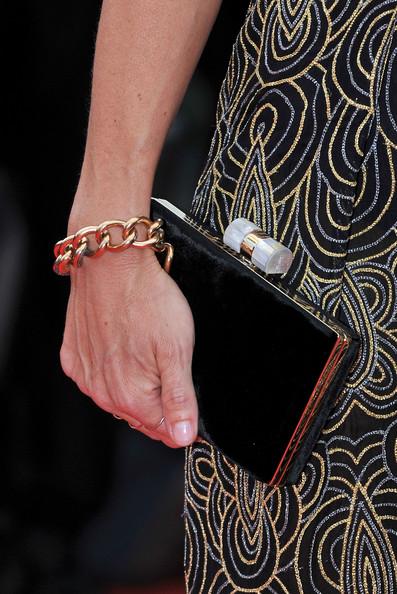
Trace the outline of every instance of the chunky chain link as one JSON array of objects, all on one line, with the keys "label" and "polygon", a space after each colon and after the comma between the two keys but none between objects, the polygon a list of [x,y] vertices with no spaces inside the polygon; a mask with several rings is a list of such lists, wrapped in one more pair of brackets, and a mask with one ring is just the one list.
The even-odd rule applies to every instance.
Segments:
[{"label": "chunky chain link", "polygon": [[[103,254],[107,250],[113,252],[119,252],[131,247],[141,248],[149,247],[158,252],[166,252],[164,268],[169,273],[173,255],[173,245],[164,241],[164,230],[162,226],[164,221],[160,218],[153,221],[144,216],[131,217],[128,221],[118,220],[111,220],[105,221],[99,225],[83,227],[75,233],[57,242],[54,246],[55,261],[53,267],[54,272],[59,275],[70,275],[70,266],[81,267],[84,256],[96,258]],[[116,244],[112,240],[110,230],[115,227],[122,229],[122,241]],[[137,227],[141,223],[147,228],[147,239],[137,241]],[[91,248],[89,244],[89,235],[94,237],[97,245]]]}]

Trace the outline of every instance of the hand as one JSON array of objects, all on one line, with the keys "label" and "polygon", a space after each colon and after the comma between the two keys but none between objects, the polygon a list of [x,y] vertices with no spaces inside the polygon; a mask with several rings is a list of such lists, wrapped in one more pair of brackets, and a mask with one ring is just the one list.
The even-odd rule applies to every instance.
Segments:
[{"label": "hand", "polygon": [[[194,321],[188,302],[176,283],[162,267],[153,250],[149,248],[140,249],[131,247],[123,252],[106,253],[97,258],[84,257],[82,266],[70,272],[71,288],[67,309],[63,342],[59,353],[63,372],[75,381],[81,391],[92,398],[99,407],[136,425],[138,420],[146,426],[138,429],[153,439],[160,440],[170,447],[179,447],[191,443],[197,435],[197,405],[191,373],[191,364],[194,342]],[[149,429],[158,423],[164,415],[166,420],[156,429]]]}]

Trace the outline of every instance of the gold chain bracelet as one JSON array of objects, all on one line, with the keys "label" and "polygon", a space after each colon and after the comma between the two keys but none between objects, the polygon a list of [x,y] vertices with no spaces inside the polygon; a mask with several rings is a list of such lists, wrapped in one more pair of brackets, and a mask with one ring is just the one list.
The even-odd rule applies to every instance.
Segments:
[{"label": "gold chain bracelet", "polygon": [[[153,221],[144,216],[130,218],[126,221],[120,220],[113,220],[105,221],[99,225],[83,227],[75,233],[57,242],[54,246],[55,261],[53,267],[54,272],[59,275],[70,275],[70,266],[80,267],[84,256],[91,257],[97,257],[103,254],[105,250],[116,252],[122,251],[130,247],[142,248],[149,247],[158,252],[166,252],[165,260],[163,265],[165,270],[169,273],[173,255],[173,245],[164,241],[163,219],[159,218]],[[123,241],[117,244],[111,241],[110,229],[116,227],[121,228]],[[147,228],[147,239],[137,241],[137,226],[140,222]],[[97,244],[95,248],[89,247],[89,235],[94,235]]]}]

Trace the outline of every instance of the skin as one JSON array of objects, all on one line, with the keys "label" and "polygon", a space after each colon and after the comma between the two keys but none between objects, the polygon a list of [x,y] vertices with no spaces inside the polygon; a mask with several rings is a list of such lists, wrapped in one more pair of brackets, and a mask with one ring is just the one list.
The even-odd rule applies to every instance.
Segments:
[{"label": "skin", "polygon": [[[97,35],[93,69],[91,102],[84,157],[79,181],[70,213],[67,234],[74,233],[86,225],[97,225],[108,219],[126,219],[140,215],[149,216],[153,178],[166,134],[181,102],[219,10],[220,0],[104,0]],[[71,267],[70,288],[60,360],[63,371],[102,409],[136,425],[138,421],[147,426],[137,429],[153,439],[160,440],[170,447],[180,447],[193,442],[197,435],[198,408],[191,373],[191,362],[194,344],[194,326],[192,314],[186,299],[173,279],[165,272],[152,249],[130,248],[122,252],[106,253],[97,258],[84,258],[82,267]],[[192,430],[178,437],[175,425],[179,421],[188,421]],[[156,425],[164,414],[166,419],[157,430],[148,428]],[[144,229],[140,225],[138,238],[144,238]],[[121,239],[116,231],[113,241]]]}]

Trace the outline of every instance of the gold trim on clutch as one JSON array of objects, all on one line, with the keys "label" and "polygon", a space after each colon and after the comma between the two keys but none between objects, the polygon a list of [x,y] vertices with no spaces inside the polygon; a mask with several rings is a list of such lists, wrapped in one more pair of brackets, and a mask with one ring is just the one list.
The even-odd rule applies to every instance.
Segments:
[{"label": "gold trim on clutch", "polygon": [[343,356],[351,341],[350,337],[341,334],[337,338],[334,346],[316,384],[293,434],[285,450],[278,466],[273,476],[270,480],[268,484],[274,486],[278,486],[294,459],[294,455],[298,448],[300,443],[311,426],[314,415],[320,406],[324,396],[340,365],[343,359]]}]

